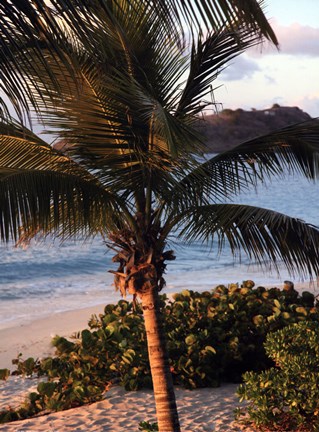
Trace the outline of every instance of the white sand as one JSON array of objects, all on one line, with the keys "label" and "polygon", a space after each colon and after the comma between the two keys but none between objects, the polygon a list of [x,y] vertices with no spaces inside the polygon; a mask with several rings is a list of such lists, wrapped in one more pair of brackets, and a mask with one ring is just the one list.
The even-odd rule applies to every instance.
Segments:
[{"label": "white sand", "polygon": [[[137,432],[139,421],[156,421],[154,402],[151,391],[126,392],[121,387],[113,387],[105,396],[104,400],[87,406],[16,422],[0,425],[0,431],[13,432],[74,432],[78,431],[93,432]],[[11,360],[21,352],[24,358],[52,355],[54,351],[50,344],[52,337],[57,334],[61,336],[69,336],[73,333],[85,328],[91,315],[103,313],[104,305],[55,314],[43,319],[34,321],[28,324],[7,328],[0,330],[0,368],[8,368],[12,370]],[[238,385],[228,384],[216,389],[212,388],[200,389],[192,391],[176,388],[176,396],[182,432],[232,432],[244,430],[250,432],[255,431],[235,424],[233,412],[239,404],[235,393]],[[11,377],[5,382],[0,380],[0,408],[15,407],[21,402],[28,391],[37,384],[35,380],[18,377]],[[309,290],[309,284],[302,286],[296,288]]]},{"label": "white sand", "polygon": [[87,308],[54,314],[42,319],[33,321],[27,324],[0,329],[0,368],[7,368],[12,369],[12,365],[11,360],[17,357],[19,353],[23,353],[23,358],[43,356],[44,357],[52,355],[55,352],[51,345],[52,338],[56,335],[68,337],[74,333],[87,327],[88,321],[92,314],[96,314],[103,313],[104,305],[100,305]]},{"label": "white sand", "polygon": [[[73,432],[78,431],[93,432],[137,432],[139,421],[156,421],[154,402],[151,391],[126,392],[122,387],[114,387],[105,395],[105,400],[82,407],[16,422],[0,425],[0,431],[13,432]],[[253,432],[253,429],[242,429],[233,423],[233,410],[237,403],[237,399],[235,395],[236,385],[225,385],[220,388],[214,389],[207,388],[193,391],[177,388],[176,396],[182,432],[222,432],[232,432],[244,430],[248,432]]]}]

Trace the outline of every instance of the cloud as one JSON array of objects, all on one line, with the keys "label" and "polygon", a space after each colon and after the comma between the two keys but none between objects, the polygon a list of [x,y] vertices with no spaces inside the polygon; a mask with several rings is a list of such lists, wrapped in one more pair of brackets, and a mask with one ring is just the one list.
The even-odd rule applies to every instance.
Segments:
[{"label": "cloud", "polygon": [[231,62],[221,73],[220,78],[224,81],[232,81],[250,78],[257,72],[261,70],[257,62],[248,58],[244,53]]},{"label": "cloud", "polygon": [[277,83],[276,79],[273,77],[269,75],[264,75],[264,78],[267,83],[267,84],[272,85],[276,85]]},{"label": "cloud", "polygon": [[274,27],[276,34],[280,44],[280,49],[283,54],[304,55],[315,57],[319,56],[319,28],[316,28],[308,26],[304,26],[297,23],[295,23],[287,27],[281,26],[277,24]]},{"label": "cloud", "polygon": [[313,117],[319,117],[319,94],[315,94],[313,95],[309,95],[301,99],[297,100],[296,101],[296,106],[300,106],[303,110]]},{"label": "cloud", "polygon": [[[279,53],[289,55],[300,56],[319,57],[319,28],[298,24],[300,23],[294,23],[288,26],[284,26],[275,21],[271,23],[279,42]],[[271,54],[275,54],[277,50],[272,45],[265,43],[262,47],[252,48],[247,51],[250,57],[259,57],[260,55]]]}]

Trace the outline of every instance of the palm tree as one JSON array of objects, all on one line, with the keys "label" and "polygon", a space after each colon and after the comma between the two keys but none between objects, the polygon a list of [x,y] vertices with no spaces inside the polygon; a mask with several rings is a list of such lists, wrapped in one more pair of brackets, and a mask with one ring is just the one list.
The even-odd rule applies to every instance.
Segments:
[{"label": "palm tree", "polygon": [[[225,199],[235,197],[241,190],[290,170],[314,179],[318,175],[319,122],[314,120],[256,139],[209,159],[204,159],[203,139],[198,131],[199,114],[210,104],[204,99],[210,94],[213,81],[231,58],[267,38],[277,46],[277,41],[257,1],[230,0],[187,2],[180,0],[51,0],[50,4],[43,0],[3,0],[0,5],[0,86],[20,120],[13,120],[3,99],[0,129],[0,235],[3,241],[28,239],[40,232],[62,238],[102,235],[115,252],[114,261],[119,264],[114,274],[116,286],[124,296],[128,292],[142,301],[159,427],[160,431],[180,431],[179,422],[159,309],[158,294],[165,284],[164,275],[167,261],[175,259],[174,253],[168,246],[172,233],[186,240],[216,241],[219,248],[228,242],[234,255],[242,250],[261,264],[269,259],[275,264],[282,260],[289,270],[315,276],[319,271],[318,229],[303,222],[269,210],[244,205],[224,204]],[[66,145],[63,152],[57,150],[32,132],[30,125],[34,118]]]}]

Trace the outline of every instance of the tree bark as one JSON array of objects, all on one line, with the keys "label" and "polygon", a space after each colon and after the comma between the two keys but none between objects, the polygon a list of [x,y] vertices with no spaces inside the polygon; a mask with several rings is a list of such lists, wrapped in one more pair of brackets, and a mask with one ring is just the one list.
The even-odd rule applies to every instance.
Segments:
[{"label": "tree bark", "polygon": [[152,377],[158,424],[160,432],[180,432],[180,428],[176,403],[172,377],[169,366],[169,361],[166,347],[165,338],[159,306],[159,297],[156,288],[152,288],[147,293],[143,293],[141,297],[147,339],[149,359]]}]

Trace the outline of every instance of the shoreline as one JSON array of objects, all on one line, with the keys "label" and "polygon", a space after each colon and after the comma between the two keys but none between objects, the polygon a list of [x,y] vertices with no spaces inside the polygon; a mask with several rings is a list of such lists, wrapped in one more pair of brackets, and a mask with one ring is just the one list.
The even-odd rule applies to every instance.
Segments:
[{"label": "shoreline", "polygon": [[7,368],[12,370],[12,365],[11,360],[17,357],[19,353],[23,353],[23,358],[32,357],[36,358],[41,357],[50,356],[54,354],[54,347],[51,346],[51,340],[56,335],[69,337],[74,333],[86,328],[91,315],[103,313],[105,305],[100,303],[99,305],[74,310],[55,313],[42,318],[33,320],[25,324],[20,323],[6,328],[0,329],[0,369]]}]

